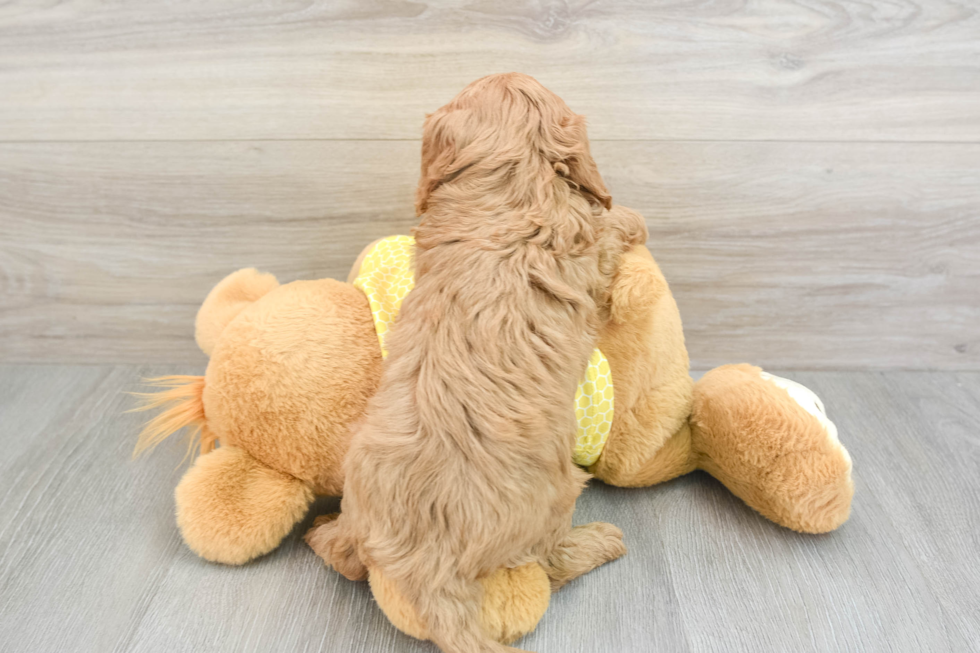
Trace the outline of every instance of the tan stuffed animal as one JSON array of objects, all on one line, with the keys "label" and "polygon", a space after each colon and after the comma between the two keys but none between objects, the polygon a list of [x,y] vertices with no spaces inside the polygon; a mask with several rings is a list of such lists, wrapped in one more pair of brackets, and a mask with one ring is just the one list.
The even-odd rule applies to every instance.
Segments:
[{"label": "tan stuffed animal", "polygon": [[[198,313],[195,338],[210,360],[204,377],[169,377],[155,381],[168,389],[145,396],[147,409],[169,406],[146,425],[136,452],[151,447],[185,425],[201,430],[201,454],[176,488],[177,523],[189,548],[208,560],[238,565],[273,550],[305,515],[315,495],[340,495],[343,483],[341,463],[348,448],[351,424],[361,417],[380,380],[382,356],[369,301],[359,287],[333,280],[299,281],[280,286],[274,277],[247,268],[229,275],[211,291]],[[833,530],[847,519],[853,490],[850,459],[817,397],[803,386],[769,375],[750,365],[727,365],[712,370],[696,383],[691,380],[679,313],[667,283],[649,252],[640,246],[623,256],[612,290],[612,319],[601,335],[599,347],[609,361],[615,390],[615,408],[611,429],[600,457],[588,470],[606,483],[633,487],[654,485],[700,468],[710,473],[749,505],[774,522],[797,531],[815,533]],[[516,569],[504,569],[484,580],[483,627],[498,640],[508,642],[534,629],[550,599],[549,580],[540,566],[533,564]],[[426,639],[426,628],[386,580],[373,572],[369,583],[380,606],[396,626],[411,635]],[[362,252],[348,280],[354,280],[365,256]]]}]

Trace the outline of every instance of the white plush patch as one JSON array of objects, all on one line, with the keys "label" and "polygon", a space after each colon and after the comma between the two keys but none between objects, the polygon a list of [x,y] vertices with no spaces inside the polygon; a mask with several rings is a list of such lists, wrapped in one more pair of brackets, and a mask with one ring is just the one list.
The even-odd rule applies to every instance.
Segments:
[{"label": "white plush patch", "polygon": [[786,391],[794,401],[819,421],[834,446],[838,447],[850,465],[851,459],[847,451],[840,442],[836,425],[827,417],[826,410],[822,401],[812,390],[794,381],[773,375],[763,371],[761,377]]}]

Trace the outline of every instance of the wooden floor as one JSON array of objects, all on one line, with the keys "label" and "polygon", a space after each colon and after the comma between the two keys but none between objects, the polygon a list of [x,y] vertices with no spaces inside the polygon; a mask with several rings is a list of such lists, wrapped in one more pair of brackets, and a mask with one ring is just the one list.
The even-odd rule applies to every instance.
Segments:
[{"label": "wooden floor", "polygon": [[[621,653],[656,651],[906,651],[980,651],[980,374],[945,372],[799,372],[791,375],[821,395],[855,462],[856,493],[850,521],[825,537],[794,534],[759,517],[706,474],[696,473],[656,488],[625,490],[592,483],[578,502],[576,521],[607,520],[624,528],[629,555],[592,573],[557,592],[537,631],[518,644],[539,652],[578,651]],[[205,564],[182,544],[174,524],[172,491],[180,475],[181,445],[172,442],[136,462],[129,458],[141,417],[124,412],[141,375],[170,372],[199,373],[196,367],[0,366],[0,650],[16,652],[350,651],[355,652],[436,651],[395,631],[375,606],[365,585],[349,582],[321,564],[299,537],[312,521],[312,513],[278,551],[243,568]],[[317,502],[316,513],[336,509],[336,499]]]},{"label": "wooden floor", "polygon": [[215,282],[239,267],[258,266],[285,279],[344,277],[356,254],[367,242],[411,227],[422,119],[475,78],[514,69],[534,75],[589,119],[593,151],[615,199],[648,217],[651,248],[677,295],[694,364],[705,368],[740,360],[786,369],[980,369],[980,61],[980,11],[961,0],[712,2],[516,0],[236,2],[14,0],[0,4],[0,362],[204,363],[190,328],[196,309]]}]

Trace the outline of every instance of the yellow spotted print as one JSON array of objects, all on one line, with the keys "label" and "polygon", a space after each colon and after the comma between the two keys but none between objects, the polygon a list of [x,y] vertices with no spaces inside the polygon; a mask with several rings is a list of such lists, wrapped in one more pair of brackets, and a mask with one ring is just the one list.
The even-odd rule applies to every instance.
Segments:
[{"label": "yellow spotted print", "polygon": [[607,440],[611,428],[614,409],[614,392],[611,371],[607,360],[599,349],[595,349],[590,359],[584,378],[580,381],[575,398],[575,410],[578,423],[578,430],[573,455],[573,459],[576,464],[587,467],[595,463],[600,456]]},{"label": "yellow spotted print", "polygon": [[391,236],[378,241],[365,257],[353,285],[361,289],[368,297],[383,357],[387,357],[388,352],[385,343],[385,336],[394,322],[404,298],[414,286],[414,274],[411,266],[415,240],[409,236]]},{"label": "yellow spotted print", "polygon": [[[392,236],[379,241],[366,255],[353,285],[361,289],[368,297],[383,357],[387,357],[385,338],[395,320],[402,302],[414,285],[412,262],[415,241],[410,236]],[[597,348],[591,356],[585,375],[578,387],[575,398],[575,414],[579,424],[572,458],[576,464],[587,467],[595,463],[600,456],[610,433],[614,411],[614,392],[611,372],[607,359]]]}]

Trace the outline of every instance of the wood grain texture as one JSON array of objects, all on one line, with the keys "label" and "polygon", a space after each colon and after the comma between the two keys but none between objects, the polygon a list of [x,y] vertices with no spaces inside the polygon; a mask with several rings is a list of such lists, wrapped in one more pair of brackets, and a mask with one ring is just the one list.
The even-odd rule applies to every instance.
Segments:
[{"label": "wood grain texture", "polygon": [[[820,394],[855,462],[856,494],[851,518],[840,530],[824,536],[799,535],[765,521],[705,474],[696,473],[655,488],[628,490],[593,483],[579,500],[575,521],[607,520],[624,528],[629,555],[579,579],[558,592],[537,630],[518,645],[540,652],[577,650],[618,653],[665,651],[910,651],[975,651],[980,640],[980,522],[980,437],[980,373],[808,372],[789,375]],[[0,642],[10,651],[258,652],[271,650],[435,653],[436,648],[401,635],[386,622],[363,584],[351,583],[321,565],[300,539],[313,514],[272,554],[240,569],[204,563],[185,549],[174,526],[172,490],[180,476],[181,443],[169,442],[145,459],[129,460],[141,416],[121,412],[132,404],[122,391],[135,389],[141,375],[194,372],[194,367],[0,366],[0,583]],[[336,510],[337,500],[320,500],[314,512]]]},{"label": "wood grain texture", "polygon": [[516,70],[535,75],[591,119],[593,137],[606,139],[849,140],[980,141],[980,17],[969,1],[911,0],[872,4],[843,0],[686,3],[633,1],[465,0],[426,3],[407,0],[256,3],[220,2],[37,3],[23,0],[5,3],[0,11],[0,140],[345,139],[417,139],[424,113],[444,103],[469,81],[489,73]]},{"label": "wood grain texture", "polygon": [[[980,144],[821,143],[598,142],[593,150],[616,200],[646,214],[651,234],[649,243],[680,304],[694,367],[706,368],[727,362],[748,361],[777,368],[980,368]],[[407,231],[413,223],[412,195],[417,176],[418,144],[411,141],[299,142],[63,143],[0,144],[0,351],[0,361],[205,363],[193,340],[193,316],[211,286],[237,268],[253,266],[276,273],[281,280],[345,276],[359,249],[377,237]]]}]

